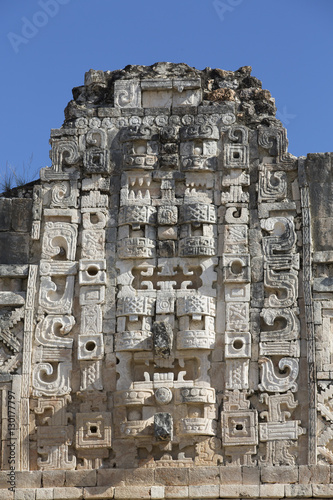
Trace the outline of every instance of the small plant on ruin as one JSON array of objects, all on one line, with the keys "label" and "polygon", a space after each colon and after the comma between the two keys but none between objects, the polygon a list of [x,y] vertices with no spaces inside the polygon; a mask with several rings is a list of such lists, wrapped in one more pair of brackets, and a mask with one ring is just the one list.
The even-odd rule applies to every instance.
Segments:
[{"label": "small plant on ruin", "polygon": [[22,168],[19,170],[8,162],[6,162],[6,166],[3,172],[0,173],[0,191],[5,193],[16,187],[21,187],[37,178],[39,174],[39,169],[32,170],[31,166],[33,158],[33,154],[32,153],[26,165],[23,161]]}]

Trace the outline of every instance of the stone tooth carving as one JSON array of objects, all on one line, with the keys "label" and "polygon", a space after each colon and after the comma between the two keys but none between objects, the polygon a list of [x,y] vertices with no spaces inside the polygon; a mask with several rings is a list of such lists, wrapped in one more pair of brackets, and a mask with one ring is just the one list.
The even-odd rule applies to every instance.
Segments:
[{"label": "stone tooth carving", "polygon": [[250,184],[250,175],[238,168],[233,168],[235,169],[231,170],[229,174],[224,174],[222,178],[222,186],[249,186]]},{"label": "stone tooth carving", "polygon": [[243,191],[242,185],[231,185],[228,191],[222,192],[221,195],[221,202],[222,204],[233,203],[248,203],[249,201],[249,193],[245,191]]},{"label": "stone tooth carving", "polygon": [[72,369],[72,364],[68,362],[55,363],[54,367],[51,363],[38,363],[33,370],[33,394],[36,396],[57,396],[67,394],[70,392],[70,373]]},{"label": "stone tooth carving", "polygon": [[152,179],[150,174],[146,172],[132,172],[128,173],[121,190],[121,205],[133,205],[138,206],[146,205],[151,206],[151,187]]},{"label": "stone tooth carving", "polygon": [[81,207],[82,209],[93,208],[107,208],[109,200],[108,201],[108,196],[100,193],[100,191],[95,190],[97,191],[90,191],[89,195],[83,195],[81,198]]},{"label": "stone tooth carving", "polygon": [[42,244],[42,258],[48,259],[53,258],[72,260],[75,260],[77,236],[77,227],[71,224],[62,222],[47,222],[45,225],[44,234]]},{"label": "stone tooth carving", "polygon": [[[39,321],[36,327],[35,334],[36,341],[42,345],[49,347],[64,347],[71,348],[73,343],[73,338],[69,338],[63,337],[70,333],[75,323],[75,320],[73,316],[59,316],[48,315]],[[57,334],[59,332],[61,336]]]},{"label": "stone tooth carving", "polygon": [[292,392],[296,392],[298,388],[298,384],[296,382],[299,370],[299,363],[297,359],[291,358],[281,358],[278,364],[278,368],[282,371],[288,369],[288,375],[283,377],[278,377],[275,373],[275,369],[271,359],[264,357],[259,360],[262,372],[261,375],[261,383],[258,388],[262,391],[277,392],[285,392],[290,389]]}]

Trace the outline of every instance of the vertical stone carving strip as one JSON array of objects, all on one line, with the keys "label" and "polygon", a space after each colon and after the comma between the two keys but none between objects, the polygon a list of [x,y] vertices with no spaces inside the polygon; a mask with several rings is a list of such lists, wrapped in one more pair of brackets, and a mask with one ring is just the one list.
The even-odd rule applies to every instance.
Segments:
[{"label": "vertical stone carving strip", "polygon": [[38,272],[38,265],[30,265],[29,270],[26,301],[25,308],[24,334],[23,349],[22,383],[21,388],[21,443],[21,470],[29,470],[29,405],[31,369],[32,339],[33,334],[34,322],[33,323],[37,280]]},{"label": "vertical stone carving strip", "polygon": [[300,186],[303,229],[303,286],[305,307],[307,346],[307,358],[309,370],[308,375],[309,393],[308,391],[309,403],[309,423],[308,446],[308,464],[316,464],[317,460],[317,397],[316,382],[315,359],[315,337],[313,317],[313,303],[311,286],[312,278],[311,243],[311,217],[309,201],[309,187],[306,179],[305,166],[305,159],[301,158],[298,161],[298,167]]}]

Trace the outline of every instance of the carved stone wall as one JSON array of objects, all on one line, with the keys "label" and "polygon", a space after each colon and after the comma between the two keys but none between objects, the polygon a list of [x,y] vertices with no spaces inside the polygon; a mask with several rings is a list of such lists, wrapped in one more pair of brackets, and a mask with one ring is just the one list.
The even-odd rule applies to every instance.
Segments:
[{"label": "carved stone wall", "polygon": [[151,67],[129,66],[117,72],[88,71],[84,86],[75,88],[61,128],[51,131],[51,167],[42,168],[39,181],[4,195],[0,200],[0,370],[1,410],[0,497],[33,499],[172,498],[332,498],[331,469],[333,462],[333,252],[332,153],[297,158],[288,153],[286,131],[275,117],[274,100],[246,66],[234,72],[208,68],[200,72],[183,64],[159,63]]}]

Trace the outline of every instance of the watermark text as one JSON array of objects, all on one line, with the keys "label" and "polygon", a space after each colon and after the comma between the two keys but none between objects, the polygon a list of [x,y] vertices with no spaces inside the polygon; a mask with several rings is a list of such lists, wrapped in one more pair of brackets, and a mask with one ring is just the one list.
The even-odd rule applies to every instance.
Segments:
[{"label": "watermark text", "polygon": [[15,53],[18,53],[21,46],[26,44],[38,34],[39,30],[47,25],[50,19],[55,17],[58,13],[60,9],[60,6],[68,4],[71,0],[39,0],[38,4],[41,9],[35,12],[30,19],[26,17],[21,17],[22,24],[20,33],[10,32],[6,35]]},{"label": "watermark text", "polygon": [[8,428],[9,442],[7,443],[8,451],[8,459],[9,469],[7,475],[7,483],[10,485],[7,490],[14,492],[16,484],[16,441],[15,437],[16,433],[16,417],[15,419],[16,411],[16,407],[15,392],[8,390],[7,395],[8,407],[7,405]]}]

